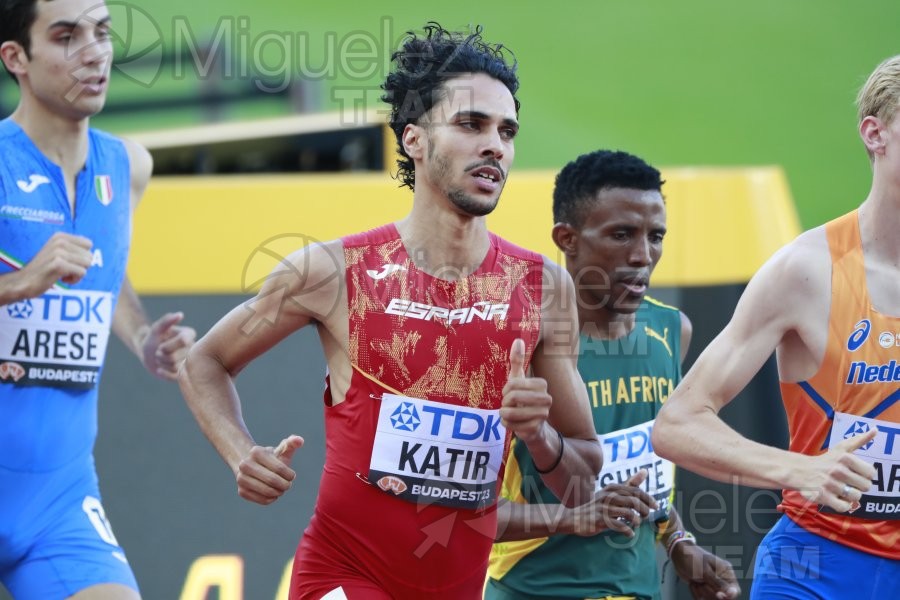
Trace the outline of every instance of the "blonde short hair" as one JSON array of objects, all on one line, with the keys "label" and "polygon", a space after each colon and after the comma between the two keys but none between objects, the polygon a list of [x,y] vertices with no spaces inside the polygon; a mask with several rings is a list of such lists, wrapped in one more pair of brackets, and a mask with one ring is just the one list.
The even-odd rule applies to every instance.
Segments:
[{"label": "blonde short hair", "polygon": [[871,74],[857,96],[858,117],[860,123],[866,116],[873,116],[886,123],[891,121],[900,105],[900,54],[884,60]]}]

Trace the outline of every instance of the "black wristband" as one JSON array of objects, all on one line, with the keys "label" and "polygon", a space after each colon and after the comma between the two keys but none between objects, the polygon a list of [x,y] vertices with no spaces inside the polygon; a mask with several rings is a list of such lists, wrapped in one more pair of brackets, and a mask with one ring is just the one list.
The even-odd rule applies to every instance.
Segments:
[{"label": "black wristband", "polygon": [[560,464],[564,451],[564,438],[562,434],[557,430],[558,437],[559,441],[559,452],[556,459],[553,463],[548,469],[544,470],[540,469],[537,465],[533,463],[536,471],[541,474],[547,474],[551,472]]}]

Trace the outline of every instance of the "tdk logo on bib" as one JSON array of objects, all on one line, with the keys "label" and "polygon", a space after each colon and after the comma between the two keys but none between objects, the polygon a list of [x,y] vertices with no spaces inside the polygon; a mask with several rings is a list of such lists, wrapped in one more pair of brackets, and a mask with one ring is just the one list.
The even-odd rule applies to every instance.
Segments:
[{"label": "tdk logo on bib", "polygon": [[422,414],[428,414],[432,416],[430,435],[437,437],[446,437],[448,434],[451,439],[468,441],[479,440],[486,443],[502,441],[505,431],[501,434],[501,424],[499,414],[494,414],[490,412],[485,416],[475,412],[470,409],[456,410],[439,406],[422,406]]},{"label": "tdk logo on bib", "polygon": [[416,430],[421,422],[414,404],[407,402],[403,402],[391,413],[391,422],[395,429],[403,430],[412,432]]},{"label": "tdk logo on bib", "polygon": [[649,453],[654,452],[650,440],[652,426],[646,430],[634,429],[624,432],[614,432],[603,437],[602,442],[604,446],[604,453],[612,461],[629,459]]},{"label": "tdk logo on bib", "polygon": [[386,393],[382,395],[368,478],[381,488],[404,500],[462,508],[477,509],[489,506],[496,501],[497,482],[506,442],[506,431],[501,422],[498,409],[490,410],[461,406]]},{"label": "tdk logo on bib", "polygon": [[[881,520],[900,520],[900,423],[834,411],[833,424],[827,447],[833,447],[846,439],[877,429],[878,433],[874,439],[852,453],[857,457],[871,464],[875,472],[871,487],[863,492],[859,500],[859,507],[853,513],[854,518]],[[835,512],[825,507],[821,507],[823,512]]]},{"label": "tdk logo on bib", "polygon": [[14,319],[28,319],[33,312],[33,305],[30,299],[11,304],[7,306],[7,311],[10,317]]},{"label": "tdk logo on bib", "polygon": [[[485,442],[502,440],[499,415],[488,414],[486,418],[466,410],[457,410],[436,406],[422,406],[422,414],[430,416],[430,435],[437,437],[449,435],[450,439],[470,441],[480,439]],[[420,426],[421,420],[414,404],[409,402],[402,402],[391,414],[390,420],[395,429],[413,432]]]},{"label": "tdk logo on bib", "polygon": [[641,470],[647,471],[647,477],[642,486],[657,502],[658,509],[649,519],[654,520],[668,518],[668,506],[674,483],[674,464],[656,455],[651,442],[652,431],[655,421],[650,421],[630,427],[597,436],[604,451],[604,463],[596,483],[597,491],[610,484],[623,484]]},{"label": "tdk logo on bib", "polygon": [[109,302],[109,297],[105,294],[77,296],[69,295],[47,294],[41,297],[44,303],[41,319],[46,320],[57,320],[63,322],[79,322],[101,324],[106,323],[106,319],[103,313],[109,313],[108,307],[103,306],[104,302]]},{"label": "tdk logo on bib", "polygon": [[106,348],[112,319],[112,295],[108,292],[77,290],[54,290],[36,298],[0,307],[0,364],[16,364],[19,377],[2,379],[6,383],[87,389],[96,385]]},{"label": "tdk logo on bib", "polygon": [[98,325],[104,325],[109,323],[111,311],[110,306],[111,299],[108,294],[97,292],[80,292],[76,295],[69,292],[47,293],[37,299],[21,301],[6,306],[6,311],[12,319],[58,322],[65,323],[82,323]]},{"label": "tdk logo on bib", "polygon": [[[847,429],[844,434],[844,439],[848,439],[860,435],[864,434],[871,430],[868,423],[861,421],[857,421]],[[874,439],[861,447],[864,451],[870,449],[874,443]]]}]

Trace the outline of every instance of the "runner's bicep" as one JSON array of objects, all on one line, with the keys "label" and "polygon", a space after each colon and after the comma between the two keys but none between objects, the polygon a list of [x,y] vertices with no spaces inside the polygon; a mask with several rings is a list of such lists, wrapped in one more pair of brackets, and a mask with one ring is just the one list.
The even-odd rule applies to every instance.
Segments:
[{"label": "runner's bicep", "polygon": [[272,294],[266,295],[262,293],[234,308],[226,315],[198,342],[199,350],[215,359],[232,375],[236,375],[244,366],[276,345],[291,333],[312,322],[312,318],[295,312],[288,314],[282,302]]}]

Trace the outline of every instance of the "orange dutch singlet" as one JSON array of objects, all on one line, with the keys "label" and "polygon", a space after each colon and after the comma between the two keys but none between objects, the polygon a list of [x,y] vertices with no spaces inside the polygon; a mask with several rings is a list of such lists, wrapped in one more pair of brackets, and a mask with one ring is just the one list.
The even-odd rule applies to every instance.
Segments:
[{"label": "orange dutch singlet", "polygon": [[820,454],[836,443],[877,426],[880,432],[875,440],[856,453],[875,466],[877,474],[871,489],[862,496],[859,507],[849,513],[837,513],[809,502],[797,491],[785,491],[780,507],[793,520],[811,532],[859,550],[890,559],[900,559],[900,318],[881,314],[874,309],[869,299],[857,210],[824,225],[832,261],[832,297],[825,357],[817,373],[809,380],[797,383],[780,383],[791,435],[790,450],[810,455]]},{"label": "orange dutch singlet", "polygon": [[394,599],[442,598],[451,599],[480,598],[496,526],[496,504],[509,437],[499,418],[502,391],[508,377],[510,347],[516,338],[524,339],[528,363],[540,335],[543,258],[491,234],[489,251],[477,271],[462,280],[447,281],[418,270],[392,224],[343,239],[349,314],[349,358],[354,370],[345,401],[332,407],[329,389],[325,394],[326,459],[313,518],[298,548],[290,598],[316,598],[339,586],[381,590]]}]

